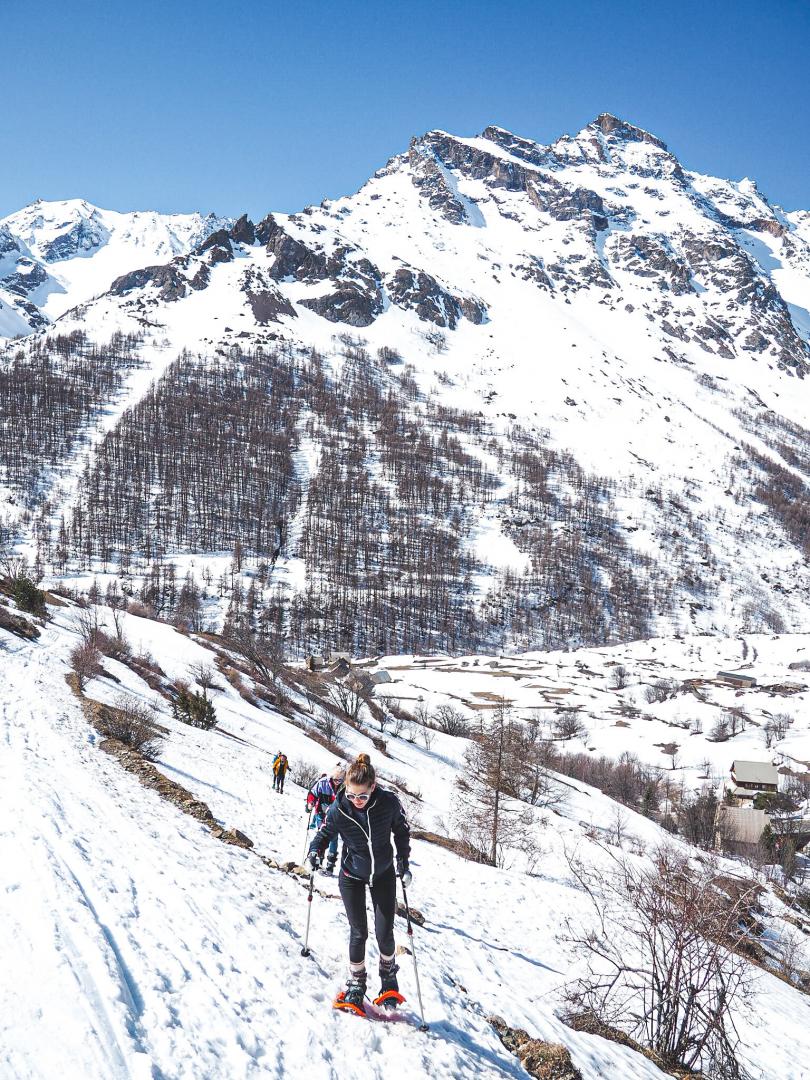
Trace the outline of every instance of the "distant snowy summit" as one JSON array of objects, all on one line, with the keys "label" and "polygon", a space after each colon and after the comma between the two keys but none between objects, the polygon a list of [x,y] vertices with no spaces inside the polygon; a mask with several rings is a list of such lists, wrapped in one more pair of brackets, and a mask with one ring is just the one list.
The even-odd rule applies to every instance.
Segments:
[{"label": "distant snowy summit", "polygon": [[69,309],[106,291],[115,277],[132,268],[172,258],[192,249],[214,231],[231,221],[200,213],[167,215],[152,211],[124,213],[100,209],[81,199],[47,202],[40,199],[0,221],[0,335],[14,336],[47,326]]},{"label": "distant snowy summit", "polygon": [[[536,313],[584,295],[613,313],[618,335],[654,336],[669,355],[681,356],[687,344],[728,360],[742,352],[770,358],[778,367],[804,374],[810,357],[810,213],[787,214],[771,204],[750,179],[734,182],[687,171],[659,137],[609,114],[602,114],[578,133],[545,146],[493,125],[472,139],[434,130],[412,140],[408,151],[392,159],[355,194],[289,215],[271,214],[257,224],[198,215],[118,214],[82,202],[36,203],[0,221],[0,313],[7,335],[40,328],[93,299],[69,320],[73,326],[116,321],[129,329],[150,310],[179,346],[228,341],[228,333],[261,341],[267,323],[281,324],[291,337],[308,336],[300,317],[310,312],[328,322],[363,328],[400,310],[443,330],[488,323],[518,308]],[[212,288],[201,311],[162,311]]]}]

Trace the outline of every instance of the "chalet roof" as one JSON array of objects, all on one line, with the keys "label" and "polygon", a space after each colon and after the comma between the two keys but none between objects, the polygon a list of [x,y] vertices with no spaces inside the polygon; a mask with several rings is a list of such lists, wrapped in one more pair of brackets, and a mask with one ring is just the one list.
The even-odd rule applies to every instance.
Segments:
[{"label": "chalet roof", "polygon": [[739,672],[734,672],[718,671],[716,678],[719,680],[724,680],[728,682],[737,683],[749,686],[755,686],[757,681],[755,677]]},{"label": "chalet roof", "polygon": [[751,844],[758,844],[763,831],[770,821],[765,811],[748,808],[723,806],[718,809],[718,827],[724,841]]},{"label": "chalet roof", "polygon": [[768,762],[757,761],[735,760],[732,764],[731,769],[734,779],[737,783],[746,783],[778,785],[778,772],[776,767]]}]

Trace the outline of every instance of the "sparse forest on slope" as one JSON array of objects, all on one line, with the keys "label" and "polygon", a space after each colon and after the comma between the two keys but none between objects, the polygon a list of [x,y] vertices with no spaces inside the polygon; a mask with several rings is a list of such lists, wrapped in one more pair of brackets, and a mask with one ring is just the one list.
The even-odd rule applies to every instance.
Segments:
[{"label": "sparse forest on slope", "polygon": [[[179,618],[177,589],[154,586],[184,578],[194,621],[246,621],[296,655],[335,647],[356,653],[521,648],[607,642],[672,631],[803,628],[810,616],[810,587],[805,568],[810,472],[803,445],[810,325],[810,248],[799,216],[773,208],[750,181],[730,182],[687,172],[659,138],[605,114],[577,134],[545,147],[494,127],[473,140],[431,131],[386,165],[354,196],[254,223],[188,216],[138,226],[169,262],[125,266],[122,223],[82,202],[51,213],[47,203],[4,220],[9,256],[24,249],[60,272],[66,312],[53,326],[9,346],[0,365],[0,417],[22,416],[21,431],[0,453],[4,526],[44,573],[67,578],[122,573],[127,591]],[[87,281],[70,270],[77,255],[115,271],[90,299]],[[54,466],[78,472],[63,498],[43,480]],[[98,439],[89,438],[109,407],[119,410]]]}]

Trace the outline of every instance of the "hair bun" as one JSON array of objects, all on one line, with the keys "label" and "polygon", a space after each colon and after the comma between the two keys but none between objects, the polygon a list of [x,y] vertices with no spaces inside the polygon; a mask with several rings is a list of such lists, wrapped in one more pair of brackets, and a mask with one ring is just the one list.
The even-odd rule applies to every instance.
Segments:
[{"label": "hair bun", "polygon": [[356,761],[357,764],[366,765],[371,765],[371,760],[369,754],[362,753],[357,756]]}]

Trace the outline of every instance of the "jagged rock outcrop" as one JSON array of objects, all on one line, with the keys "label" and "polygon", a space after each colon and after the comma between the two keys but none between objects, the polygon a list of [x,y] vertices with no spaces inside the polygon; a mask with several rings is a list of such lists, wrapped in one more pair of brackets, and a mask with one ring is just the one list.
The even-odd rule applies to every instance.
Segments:
[{"label": "jagged rock outcrop", "polygon": [[379,289],[367,289],[358,283],[346,282],[333,292],[313,298],[307,298],[300,301],[301,305],[315,312],[331,322],[344,323],[351,326],[362,327],[370,325],[383,309],[382,295]]},{"label": "jagged rock outcrop", "polygon": [[252,266],[242,274],[241,287],[245,293],[255,319],[261,325],[279,321],[282,315],[293,317],[297,314],[293,306],[279,291],[274,281],[267,275]]},{"label": "jagged rock outcrop", "polygon": [[444,328],[455,329],[462,316],[477,325],[486,319],[486,309],[479,301],[454,295],[442,287],[436,279],[425,272],[404,267],[399,269],[385,283],[392,302],[402,308],[414,310],[420,319]]},{"label": "jagged rock outcrop", "polygon": [[100,221],[96,213],[92,213],[89,217],[80,219],[67,231],[56,237],[41,249],[42,258],[47,262],[53,262],[65,260],[81,253],[85,254],[103,245],[109,238],[109,232]]},{"label": "jagged rock outcrop", "polygon": [[27,257],[23,256],[17,260],[17,267],[15,271],[4,278],[2,282],[4,288],[9,292],[21,297],[27,297],[48,281],[48,273],[42,265]]},{"label": "jagged rock outcrop", "polygon": [[640,277],[653,279],[662,290],[681,295],[696,292],[691,282],[690,269],[684,259],[677,255],[666,237],[641,234],[617,234],[611,237],[610,256],[611,265],[628,271]]},{"label": "jagged rock outcrop", "polygon": [[189,267],[189,259],[183,255],[162,266],[150,267],[124,274],[112,282],[109,290],[112,296],[123,296],[147,285],[153,285],[157,292],[157,298],[169,302],[182,299],[187,296],[190,288],[198,289],[205,288],[208,282],[208,271],[204,265],[200,266],[195,274],[190,279],[182,272]]},{"label": "jagged rock outcrop", "polygon": [[326,257],[322,253],[311,248],[285,231],[274,223],[275,228],[264,230],[268,235],[266,251],[275,258],[269,272],[276,281],[293,280],[309,283],[321,281],[329,277]]},{"label": "jagged rock outcrop", "polygon": [[209,235],[196,249],[196,254],[201,255],[207,252],[211,253],[208,260],[210,265],[220,262],[232,261],[234,256],[229,230],[217,230]]},{"label": "jagged rock outcrop", "polygon": [[256,241],[256,228],[253,223],[246,214],[242,214],[233,225],[227,234],[234,243],[249,245],[253,245]]},{"label": "jagged rock outcrop", "polygon": [[454,224],[468,223],[468,216],[464,205],[454,192],[435,154],[430,147],[420,140],[414,139],[409,150],[408,160],[412,170],[412,179],[420,194],[427,202],[431,209],[437,212],[446,220]]}]

